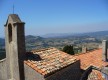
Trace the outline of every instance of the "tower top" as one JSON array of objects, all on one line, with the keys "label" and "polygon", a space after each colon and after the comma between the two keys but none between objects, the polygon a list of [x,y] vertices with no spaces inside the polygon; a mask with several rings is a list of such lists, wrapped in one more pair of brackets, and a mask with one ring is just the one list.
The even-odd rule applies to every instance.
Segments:
[{"label": "tower top", "polygon": [[7,21],[5,25],[5,26],[9,23],[25,23],[23,22],[22,22],[18,15],[16,14],[10,14],[8,17]]}]

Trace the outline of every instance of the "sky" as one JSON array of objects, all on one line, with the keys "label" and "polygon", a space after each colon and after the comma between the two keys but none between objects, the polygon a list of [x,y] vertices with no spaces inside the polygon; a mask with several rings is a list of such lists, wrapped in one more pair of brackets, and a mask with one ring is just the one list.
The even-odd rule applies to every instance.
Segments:
[{"label": "sky", "polygon": [[9,14],[13,14],[13,3],[14,5],[14,14],[18,14],[21,20],[26,23],[25,26],[25,34],[28,35],[43,35],[51,33],[77,33],[88,32],[101,31],[108,30],[108,0],[0,0],[0,37],[4,37],[4,25],[6,22],[7,18]]}]

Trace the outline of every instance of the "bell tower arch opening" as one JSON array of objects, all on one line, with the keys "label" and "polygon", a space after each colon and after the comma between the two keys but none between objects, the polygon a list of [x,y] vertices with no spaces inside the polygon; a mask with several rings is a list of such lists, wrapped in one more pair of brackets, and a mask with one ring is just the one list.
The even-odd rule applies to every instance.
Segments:
[{"label": "bell tower arch opening", "polygon": [[10,23],[8,26],[8,32],[9,36],[8,34],[9,42],[9,43],[12,42],[12,25]]}]

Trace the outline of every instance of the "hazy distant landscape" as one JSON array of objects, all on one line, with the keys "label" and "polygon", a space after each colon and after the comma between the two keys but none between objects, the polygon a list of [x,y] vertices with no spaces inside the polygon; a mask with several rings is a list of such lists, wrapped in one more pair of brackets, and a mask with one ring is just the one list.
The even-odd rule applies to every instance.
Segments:
[{"label": "hazy distant landscape", "polygon": [[[68,35],[64,34],[59,34],[53,35],[53,34],[42,36],[43,37],[37,36],[29,35],[25,37],[26,41],[26,47],[27,51],[29,51],[33,49],[36,49],[50,47],[55,47],[59,49],[62,49],[64,46],[69,45],[73,45],[75,49],[76,48],[82,48],[80,47],[85,46],[89,49],[93,49],[98,48],[101,43],[102,40],[104,39],[108,40],[108,31],[101,31],[97,32],[86,33],[74,34],[66,34]],[[4,49],[5,42],[3,38],[0,38],[0,49]]]},{"label": "hazy distant landscape", "polygon": [[55,47],[59,49],[62,49],[64,46],[69,45],[73,45],[74,47],[78,47],[87,46],[90,50],[90,48],[93,49],[91,48],[96,48],[99,46],[97,45],[101,43],[101,41],[93,37],[89,36],[77,36],[67,37],[63,38],[65,37],[61,38],[44,38],[39,36],[35,36],[29,35],[30,36],[26,36],[26,46],[28,50],[31,49],[29,50],[36,48],[36,49],[50,47]]},{"label": "hazy distant landscape", "polygon": [[[33,49],[37,49],[51,47],[55,47],[61,50],[62,50],[64,46],[69,45],[73,45],[74,49],[77,50],[76,53],[81,53],[81,49],[83,46],[87,47],[88,50],[92,50],[98,48],[99,46],[100,44],[101,46],[101,41],[105,39],[108,40],[108,31],[100,31],[98,32],[87,33],[73,34],[58,34],[54,35],[52,34],[41,36],[43,37],[37,36],[29,35],[25,37],[26,41],[26,49],[27,51],[31,51]],[[6,56],[5,53],[5,40],[2,38],[0,38],[0,59],[4,58]]]},{"label": "hazy distant landscape", "polygon": [[[101,31],[97,32],[85,33],[73,34],[69,33],[71,34],[59,34],[57,33],[53,35],[54,34],[51,34],[45,35],[41,37],[42,36],[37,36],[29,35],[25,37],[26,41],[26,49],[27,51],[31,51],[33,49],[37,49],[51,47],[55,47],[61,50],[62,50],[64,46],[69,45],[73,45],[73,46],[75,53],[81,53],[81,49],[83,46],[87,47],[88,50],[92,50],[98,48],[99,46],[100,44],[101,46],[101,41],[105,39],[106,40],[108,40],[108,31]],[[1,59],[5,58],[6,54],[5,56],[5,42],[4,38],[0,38],[0,59]]]}]

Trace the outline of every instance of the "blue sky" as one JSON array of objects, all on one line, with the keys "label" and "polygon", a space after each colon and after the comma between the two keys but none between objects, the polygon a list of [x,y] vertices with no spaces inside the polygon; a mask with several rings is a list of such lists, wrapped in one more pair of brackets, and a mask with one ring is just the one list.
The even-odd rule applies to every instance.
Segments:
[{"label": "blue sky", "polygon": [[0,5],[0,37],[4,37],[4,25],[7,19],[8,15],[13,13],[13,3],[15,7],[15,14],[17,14],[20,16],[21,20],[25,22],[25,29],[26,35],[32,34],[33,35],[42,35],[50,33],[75,33],[86,32],[90,32],[99,31],[108,30],[108,1],[106,0],[1,0]]}]

